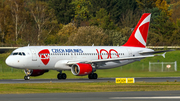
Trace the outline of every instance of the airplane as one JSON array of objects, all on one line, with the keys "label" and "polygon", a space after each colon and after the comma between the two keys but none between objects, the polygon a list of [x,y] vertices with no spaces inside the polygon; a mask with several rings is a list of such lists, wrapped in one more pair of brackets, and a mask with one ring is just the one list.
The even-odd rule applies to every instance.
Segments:
[{"label": "airplane", "polygon": [[[23,69],[26,75],[24,77],[25,80],[29,80],[31,75],[32,76],[38,76],[42,75],[50,70],[56,70],[59,72],[57,76],[58,79],[66,79],[67,75],[61,71],[70,70],[74,76],[83,76],[88,75],[89,80],[90,79],[97,79],[98,77],[97,73],[95,73],[96,70],[101,69],[108,69],[117,67],[121,66],[137,61],[139,61],[144,58],[149,57],[160,56],[158,55],[153,55],[156,53],[168,52],[168,50],[164,51],[155,51],[151,49],[146,48],[146,45],[149,27],[151,15],[151,13],[144,13],[136,26],[127,42],[124,45],[120,46],[65,46],[27,46],[19,48],[15,50],[9,55],[5,61],[7,65],[14,68]],[[165,55],[164,53],[163,56]]]}]

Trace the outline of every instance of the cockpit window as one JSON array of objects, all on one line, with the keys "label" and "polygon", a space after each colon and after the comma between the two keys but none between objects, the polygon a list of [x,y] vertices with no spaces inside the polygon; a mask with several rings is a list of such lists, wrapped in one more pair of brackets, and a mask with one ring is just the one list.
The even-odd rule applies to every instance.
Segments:
[{"label": "cockpit window", "polygon": [[19,51],[19,55],[22,55],[21,51],[20,53]]},{"label": "cockpit window", "polygon": [[25,53],[23,52],[14,52],[10,54],[12,55],[16,55],[25,56]]},{"label": "cockpit window", "polygon": [[25,53],[23,52],[22,53],[25,57]]},{"label": "cockpit window", "polygon": [[18,52],[14,52],[16,53],[13,53],[13,55],[18,55]]}]

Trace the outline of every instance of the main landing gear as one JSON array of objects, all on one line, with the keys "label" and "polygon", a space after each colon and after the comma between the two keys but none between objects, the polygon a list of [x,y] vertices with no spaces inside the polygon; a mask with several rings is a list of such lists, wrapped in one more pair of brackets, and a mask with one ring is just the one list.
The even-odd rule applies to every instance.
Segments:
[{"label": "main landing gear", "polygon": [[63,71],[58,71],[60,72],[57,76],[57,77],[59,80],[62,79],[66,79],[67,77],[68,76],[64,73],[61,72]]},{"label": "main landing gear", "polygon": [[95,73],[92,73],[88,75],[88,78],[91,79],[97,79],[98,77],[99,76]]}]

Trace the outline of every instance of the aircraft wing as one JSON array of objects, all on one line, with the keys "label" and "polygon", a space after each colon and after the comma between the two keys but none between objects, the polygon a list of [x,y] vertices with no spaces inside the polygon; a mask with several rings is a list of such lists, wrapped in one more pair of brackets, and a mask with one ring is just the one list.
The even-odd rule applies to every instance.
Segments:
[{"label": "aircraft wing", "polygon": [[[146,58],[147,57],[162,56],[165,58],[165,54],[165,53],[170,51],[175,51],[173,50],[164,50],[160,51],[143,51],[138,53],[142,55],[141,56],[127,57],[118,58],[104,59],[95,60],[85,61],[69,61],[68,60],[67,65],[72,65],[78,63],[91,63],[104,62],[115,61],[124,60],[139,59]],[[164,52],[165,52],[164,54],[160,54],[154,55],[153,54],[160,53]]]},{"label": "aircraft wing", "polygon": [[67,65],[72,65],[78,63],[91,63],[104,62],[114,61],[123,60],[127,60],[136,59],[140,59],[148,57],[153,57],[156,55],[143,55],[145,56],[141,56],[127,57],[118,58],[104,59],[95,60],[85,61],[69,61],[68,60]]}]

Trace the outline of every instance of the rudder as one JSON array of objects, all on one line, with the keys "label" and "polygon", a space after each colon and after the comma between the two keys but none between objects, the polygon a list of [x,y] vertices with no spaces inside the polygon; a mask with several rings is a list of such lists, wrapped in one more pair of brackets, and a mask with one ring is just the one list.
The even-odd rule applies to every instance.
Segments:
[{"label": "rudder", "polygon": [[151,13],[144,13],[139,21],[131,35],[128,40],[123,46],[134,47],[140,47],[144,48],[146,47],[146,43],[148,34],[149,27],[151,15]]}]

